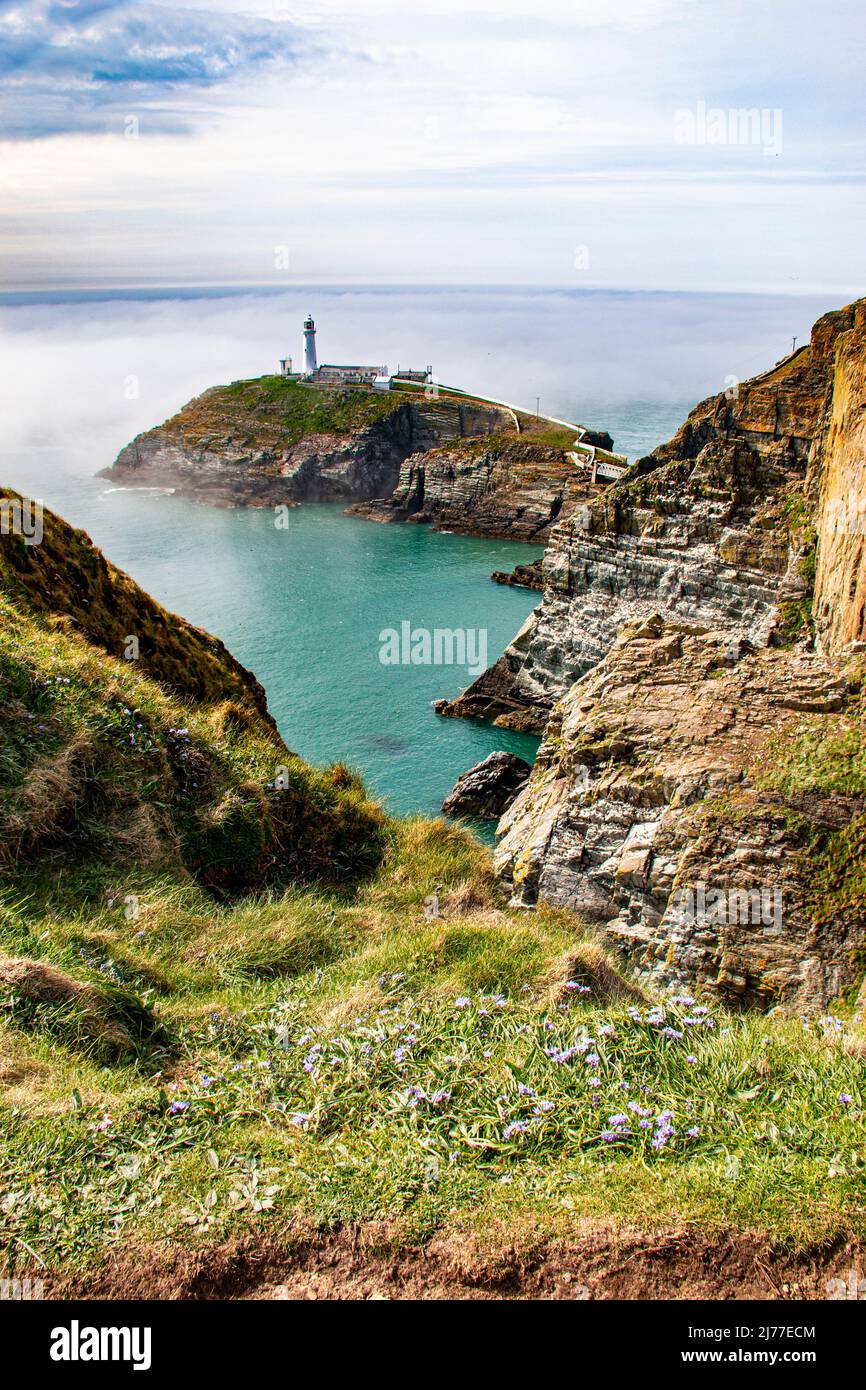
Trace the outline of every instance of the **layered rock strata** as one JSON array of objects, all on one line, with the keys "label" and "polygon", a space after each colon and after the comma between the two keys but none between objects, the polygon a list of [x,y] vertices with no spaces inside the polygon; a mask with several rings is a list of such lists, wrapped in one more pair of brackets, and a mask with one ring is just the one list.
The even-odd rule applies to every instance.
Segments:
[{"label": "layered rock strata", "polygon": [[842,917],[831,931],[815,923],[808,847],[844,829],[866,806],[866,796],[783,795],[764,784],[762,776],[778,750],[805,725],[842,710],[850,691],[850,681],[811,651],[754,650],[743,640],[733,644],[729,632],[667,623],[657,616],[625,628],[601,664],[574,683],[555,709],[530,780],[499,823],[495,867],[518,905],[531,906],[540,900],[576,909],[599,926],[640,975],[659,985],[709,988],[734,1002],[822,1009],[856,978],[857,956],[866,944],[863,923]]},{"label": "layered rock strata", "polygon": [[814,615],[820,644],[832,656],[852,641],[866,641],[866,309],[859,310],[854,327],[840,338],[831,401],[813,468],[815,489],[819,494]]},{"label": "layered rock strata", "polygon": [[410,456],[402,465],[396,486],[390,496],[352,507],[353,513],[382,522],[415,522],[450,531],[544,543],[552,526],[598,495],[602,488],[589,483],[586,471],[573,463],[567,450],[536,442],[533,438],[510,434],[484,440],[463,440],[447,446]]},{"label": "layered rock strata", "polygon": [[821,1012],[860,981],[866,956],[863,856],[866,851],[866,779],[862,773],[865,572],[866,306],[863,301],[818,320],[808,345],[756,379],[696,407],[674,439],[637,464],[617,487],[555,526],[543,560],[544,598],[499,662],[441,712],[545,731],[532,776],[499,823],[495,866],[514,902],[529,907],[542,900],[577,910],[653,984],[714,992],[732,1002]]},{"label": "layered rock strata", "polygon": [[[449,715],[485,718],[503,726],[542,729],[553,705],[573,681],[597,664],[610,648],[621,626],[655,609],[671,620],[726,629],[761,646],[769,642],[807,595],[802,566],[810,542],[805,490],[824,436],[833,386],[837,343],[863,316],[862,306],[853,305],[818,320],[809,344],[768,372],[698,405],[673,439],[637,463],[619,484],[553,527],[543,562],[544,600],[495,665],[441,711]],[[862,581],[862,550],[850,543],[850,559]],[[854,476],[850,465],[838,485],[843,490]],[[830,606],[832,583],[824,584]]]}]

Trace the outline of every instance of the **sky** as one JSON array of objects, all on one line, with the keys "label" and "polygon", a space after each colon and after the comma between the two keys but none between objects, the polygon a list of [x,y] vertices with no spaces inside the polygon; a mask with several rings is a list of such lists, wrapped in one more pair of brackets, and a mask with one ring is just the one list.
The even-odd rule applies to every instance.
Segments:
[{"label": "sky", "polygon": [[3,289],[190,284],[504,284],[828,294],[842,301],[864,292],[863,243],[866,136],[862,98],[866,24],[861,0],[519,0],[303,0],[174,0],[171,5],[110,0],[0,0],[0,260]]}]

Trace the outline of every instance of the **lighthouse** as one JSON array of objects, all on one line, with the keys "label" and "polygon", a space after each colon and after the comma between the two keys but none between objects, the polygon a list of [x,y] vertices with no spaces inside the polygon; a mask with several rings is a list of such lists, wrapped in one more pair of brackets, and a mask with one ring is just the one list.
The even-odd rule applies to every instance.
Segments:
[{"label": "lighthouse", "polygon": [[312,316],[308,315],[304,322],[304,375],[311,375],[317,371],[316,337],[315,325]]}]

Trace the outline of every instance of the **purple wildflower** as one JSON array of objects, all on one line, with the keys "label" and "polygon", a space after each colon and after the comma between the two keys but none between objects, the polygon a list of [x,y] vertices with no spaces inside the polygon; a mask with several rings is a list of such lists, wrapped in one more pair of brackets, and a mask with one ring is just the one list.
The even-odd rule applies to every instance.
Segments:
[{"label": "purple wildflower", "polygon": [[516,1134],[520,1133],[526,1130],[528,1126],[528,1121],[524,1120],[517,1120],[510,1123],[503,1132],[503,1139],[507,1140],[511,1138]]}]

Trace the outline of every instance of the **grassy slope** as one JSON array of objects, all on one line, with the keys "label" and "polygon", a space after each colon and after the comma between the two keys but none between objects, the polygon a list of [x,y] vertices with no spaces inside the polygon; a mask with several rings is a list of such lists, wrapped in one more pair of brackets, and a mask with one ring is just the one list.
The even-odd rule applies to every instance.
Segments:
[{"label": "grassy slope", "polygon": [[[84,1262],[118,1239],[217,1238],[260,1224],[278,1230],[301,1216],[318,1225],[387,1219],[404,1240],[422,1240],[442,1225],[489,1225],[504,1214],[539,1231],[563,1232],[584,1215],[652,1226],[686,1218],[710,1230],[748,1227],[804,1243],[863,1230],[863,1061],[843,1050],[834,1025],[708,1015],[683,1003],[660,1011],[605,998],[595,950],[561,913],[518,918],[491,905],[484,854],[460,832],[430,823],[393,827],[384,867],[350,898],[308,889],[219,909],[200,889],[164,880],[141,884],[142,915],[128,924],[116,908],[76,910],[74,901],[45,913],[7,894],[1,934],[7,949],[48,956],[81,975],[80,945],[155,1010],[167,1036],[112,1064],[47,1032],[34,1036],[13,1010],[2,1028],[5,1080],[2,1233],[13,1259]],[[436,890],[457,899],[438,921],[424,918],[423,898]],[[652,1147],[665,1111],[676,1131],[662,1149]],[[628,1114],[630,1133],[616,1136],[615,1114]],[[588,986],[588,994],[563,988],[568,979]]]},{"label": "grassy slope", "polygon": [[[109,563],[84,532],[72,527],[52,512],[44,511],[44,537],[39,545],[28,546],[16,535],[0,535],[0,594],[27,614],[40,614],[57,628],[79,634],[111,656],[123,657],[130,635],[138,640],[140,656],[135,666],[183,697],[209,702],[228,701],[238,705],[238,715],[259,716],[270,724],[264,691],[254,677],[230,655],[222,642],[164,609],[125,574]],[[0,499],[18,496],[0,487]]]},{"label": "grassy slope", "polygon": [[209,887],[229,891],[291,878],[336,878],[371,867],[379,858],[382,819],[351,774],[340,768],[320,774],[291,754],[262,719],[234,702],[184,703],[125,661],[108,658],[78,637],[12,603],[0,588],[0,866],[15,876],[24,864],[28,888],[48,902],[54,894],[76,892],[90,901],[122,876],[146,867],[194,878]]},{"label": "grassy slope", "polygon": [[278,376],[266,376],[212,388],[187,404],[161,428],[187,450],[218,448],[229,440],[235,448],[256,450],[283,449],[306,437],[324,434],[347,435],[393,416],[409,400],[418,405],[417,396],[408,392],[382,392],[358,388],[324,388],[305,386]]},{"label": "grassy slope", "polygon": [[[276,1231],[297,1222],[387,1221],[396,1239],[420,1241],[442,1226],[471,1225],[492,1232],[504,1216],[510,1236],[569,1231],[582,1216],[652,1225],[690,1219],[709,1229],[755,1227],[798,1243],[865,1231],[862,1053],[834,1022],[728,1017],[685,1002],[634,1000],[571,915],[543,909],[530,916],[502,907],[485,850],[460,830],[437,822],[383,822],[345,771],[315,773],[286,753],[268,727],[220,701],[185,704],[148,677],[31,610],[8,580],[0,595],[0,953],[50,964],[89,989],[90,1008],[123,1031],[122,1046],[86,1026],[68,999],[35,1001],[0,983],[0,1235],[9,1265],[83,1265],[120,1241],[213,1240],[253,1227]],[[277,760],[289,769],[288,813],[268,788]],[[441,915],[424,915],[433,894]]]},{"label": "grassy slope", "polygon": [[[411,402],[416,408],[436,410],[439,403],[487,406],[491,404],[468,395],[453,395],[444,390],[429,399],[423,386],[387,392],[358,388],[314,388],[277,376],[267,376],[212,388],[183,407],[162,428],[189,449],[218,445],[229,437],[236,446],[260,449],[291,446],[306,437],[321,434],[346,435],[370,426],[395,414],[404,404]],[[505,433],[509,439],[531,440],[534,444],[555,450],[571,449],[576,433],[528,415],[518,414],[520,434]],[[484,435],[481,442],[490,447],[490,436]]]}]

